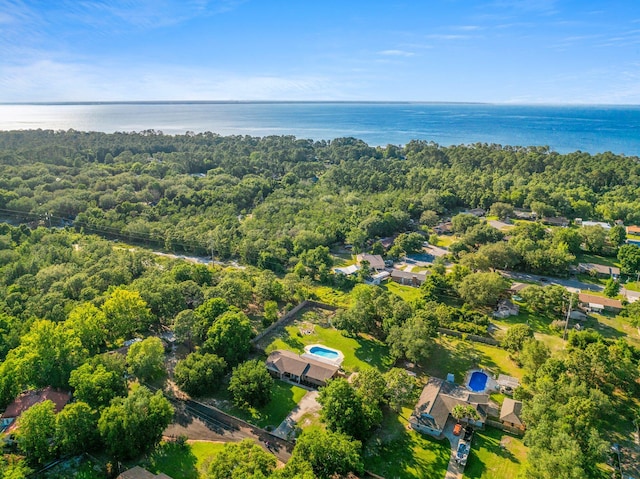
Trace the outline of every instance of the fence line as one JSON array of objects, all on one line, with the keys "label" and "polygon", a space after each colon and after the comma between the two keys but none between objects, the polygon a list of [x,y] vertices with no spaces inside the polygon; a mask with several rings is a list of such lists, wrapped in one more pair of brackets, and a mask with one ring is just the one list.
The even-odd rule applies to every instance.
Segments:
[{"label": "fence line", "polygon": [[485,424],[492,427],[520,436],[524,435],[524,431],[518,428],[506,425],[501,422],[488,419],[485,422]]},{"label": "fence line", "polygon": [[487,344],[494,346],[499,346],[500,342],[494,339],[476,335],[448,329],[444,328],[437,328],[438,333],[470,340],[470,341],[479,342]]}]

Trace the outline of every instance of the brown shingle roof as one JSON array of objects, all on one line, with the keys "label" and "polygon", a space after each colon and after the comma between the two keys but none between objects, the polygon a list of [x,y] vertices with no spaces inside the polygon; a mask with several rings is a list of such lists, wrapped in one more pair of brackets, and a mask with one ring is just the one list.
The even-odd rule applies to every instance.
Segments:
[{"label": "brown shingle roof", "polygon": [[505,422],[512,423],[518,425],[523,425],[522,421],[520,417],[522,409],[522,402],[513,400],[513,399],[506,397],[503,402],[503,404],[500,413],[500,419]]},{"label": "brown shingle roof", "polygon": [[370,267],[377,270],[384,270],[385,266],[383,258],[379,255],[363,254],[359,254],[356,257],[359,265],[363,261],[367,261]]},{"label": "brown shingle roof", "polygon": [[287,373],[302,377],[307,377],[319,381],[325,381],[334,376],[339,369],[337,366],[308,358],[304,358],[294,353],[284,350],[276,350],[271,353],[267,359],[266,364],[268,368],[274,369],[282,373]]},{"label": "brown shingle roof", "polygon": [[596,304],[613,308],[622,309],[623,306],[620,300],[617,300],[584,293],[579,293],[579,301],[582,303],[589,303]]},{"label": "brown shingle roof", "polygon": [[[56,390],[50,387],[39,390],[32,390],[23,393],[15,399],[12,403],[8,405],[4,412],[0,417],[3,419],[18,418],[24,412],[36,404],[49,400],[53,401],[55,413],[59,413],[69,401],[71,397],[71,393],[63,391]],[[13,421],[6,430],[8,433],[17,427],[17,421]]]}]

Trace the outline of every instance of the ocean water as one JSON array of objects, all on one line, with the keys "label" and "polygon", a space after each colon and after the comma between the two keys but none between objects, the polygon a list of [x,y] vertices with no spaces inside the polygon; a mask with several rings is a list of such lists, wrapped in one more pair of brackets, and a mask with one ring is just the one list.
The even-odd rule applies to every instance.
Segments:
[{"label": "ocean water", "polygon": [[289,135],[317,140],[351,136],[361,139],[371,145],[404,144],[414,139],[435,142],[442,145],[467,144],[480,142],[517,146],[549,146],[552,150],[563,153],[579,150],[592,153],[609,151],[630,156],[640,156],[640,106],[535,106],[478,104],[414,103],[197,103],[138,103],[22,104],[0,105],[0,130],[39,129],[98,131],[103,132],[157,130],[169,134],[209,131],[223,135]]}]

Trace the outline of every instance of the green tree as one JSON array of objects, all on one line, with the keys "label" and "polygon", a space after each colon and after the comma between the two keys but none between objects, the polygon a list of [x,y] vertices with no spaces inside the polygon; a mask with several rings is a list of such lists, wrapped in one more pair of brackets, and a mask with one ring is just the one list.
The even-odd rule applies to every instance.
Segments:
[{"label": "green tree", "polygon": [[226,362],[215,354],[191,353],[183,360],[178,361],[175,368],[174,375],[174,379],[177,385],[183,390],[189,394],[195,396],[200,396],[215,392],[219,387],[226,370],[227,366]]},{"label": "green tree", "polygon": [[580,231],[583,238],[584,245],[589,252],[596,254],[601,254],[606,244],[607,234],[606,230],[597,224],[593,226],[583,226]]},{"label": "green tree", "polygon": [[86,403],[80,401],[65,405],[64,409],[56,416],[56,442],[62,453],[67,454],[76,455],[91,450],[97,446],[99,439],[99,435],[97,430],[98,414]]},{"label": "green tree", "polygon": [[603,292],[607,297],[612,298],[616,297],[619,294],[621,286],[619,282],[615,279],[610,277],[606,282],[605,287]]},{"label": "green tree", "polygon": [[79,337],[83,347],[92,355],[97,353],[104,347],[106,339],[106,318],[103,312],[91,303],[84,303],[74,308],[70,313],[65,323],[65,327],[72,331]]},{"label": "green tree", "polygon": [[[198,306],[194,312],[197,319],[196,324],[194,327],[194,336],[199,338],[201,341],[205,341],[207,333],[218,317],[230,310],[231,308],[228,302],[224,298],[215,297],[207,300],[199,306]],[[185,317],[181,319],[185,322],[184,328],[187,328],[190,323],[190,318]]]},{"label": "green tree", "polygon": [[480,219],[474,215],[465,213],[461,213],[452,217],[452,228],[453,232],[459,235],[463,235],[470,229],[474,226],[480,224]]},{"label": "green tree", "polygon": [[463,419],[472,420],[479,420],[480,416],[478,412],[474,406],[470,405],[465,405],[457,404],[452,408],[451,413],[452,417],[459,421]]},{"label": "green tree", "polygon": [[628,244],[620,247],[618,251],[617,257],[620,262],[622,273],[629,275],[635,275],[640,269],[640,246],[633,244]]},{"label": "green tree", "polygon": [[127,362],[129,365],[129,372],[137,377],[142,381],[149,381],[160,377],[167,372],[164,365],[164,347],[161,339],[156,337],[150,337],[131,345],[127,354]]},{"label": "green tree", "polygon": [[330,431],[342,432],[358,439],[365,438],[370,430],[382,420],[382,414],[380,409],[370,404],[363,404],[363,399],[351,385],[344,379],[338,378],[332,380],[319,391],[318,402],[322,405],[321,416]]},{"label": "green tree", "polygon": [[173,415],[173,408],[160,390],[153,394],[145,387],[139,386],[129,393],[127,398],[115,398],[108,407],[102,411],[98,424],[98,430],[109,454],[118,459],[128,459],[136,457],[157,444],[160,440],[165,429],[171,422]]},{"label": "green tree", "polygon": [[473,273],[465,277],[460,283],[457,288],[462,299],[471,306],[494,306],[502,295],[508,290],[508,283],[503,277],[496,273],[486,273],[480,272],[478,273]]},{"label": "green tree", "polygon": [[274,456],[266,452],[251,439],[246,439],[238,443],[226,443],[221,451],[216,454],[209,464],[207,478],[210,479],[227,479],[232,478],[255,479],[263,479],[269,477],[276,467],[276,460]]},{"label": "green tree", "polygon": [[502,346],[508,351],[513,354],[519,353],[522,349],[525,343],[533,337],[533,331],[530,326],[523,324],[517,324],[510,327],[506,332],[501,342]]},{"label": "green tree", "polygon": [[184,310],[177,314],[172,327],[177,341],[186,344],[191,352],[193,349],[193,342],[196,326],[200,320],[193,310]]},{"label": "green tree", "polygon": [[266,301],[264,304],[264,319],[266,324],[269,325],[275,322],[278,318],[278,305],[276,301]]},{"label": "green tree", "polygon": [[394,326],[390,331],[386,341],[390,348],[391,354],[397,358],[405,358],[411,361],[420,363],[426,361],[430,356],[433,346],[433,339],[437,330],[437,319],[424,310],[418,310],[415,315],[410,318],[402,325]]},{"label": "green tree", "polygon": [[366,403],[380,405],[385,401],[386,383],[385,379],[381,373],[375,368],[365,368],[358,372],[352,380],[351,382],[353,386]]},{"label": "green tree", "polygon": [[426,210],[421,213],[420,220],[421,224],[429,227],[433,227],[438,224],[440,220],[438,215],[435,211],[431,210]]},{"label": "green tree", "polygon": [[626,234],[626,230],[624,226],[620,225],[615,225],[609,230],[608,234],[608,238],[611,243],[615,246],[620,246],[624,244],[627,238]]},{"label": "green tree", "polygon": [[337,432],[325,431],[318,429],[307,429],[297,440],[296,445],[293,451],[291,461],[308,461],[317,477],[321,479],[327,479],[338,476],[345,477],[350,473],[361,474],[364,468],[361,453],[361,443],[344,434]]},{"label": "green tree", "polygon": [[225,359],[228,365],[232,366],[237,364],[248,356],[251,346],[252,328],[248,318],[243,312],[233,312],[229,311],[221,315],[214,323],[209,330],[207,336],[207,340],[204,345],[204,349],[217,355]]},{"label": "green tree", "polygon": [[514,213],[514,209],[512,205],[507,203],[500,202],[496,202],[491,205],[490,210],[490,215],[497,216],[501,220],[505,220],[511,217],[513,217]]},{"label": "green tree", "polygon": [[55,449],[53,442],[56,430],[56,421],[54,405],[52,401],[46,400],[33,406],[21,414],[18,420],[19,427],[16,434],[17,438],[18,448],[26,455],[29,460],[39,464],[44,464],[55,455]]},{"label": "green tree", "polygon": [[518,358],[524,369],[535,376],[538,370],[550,357],[550,349],[542,342],[532,338],[525,341],[523,345]]},{"label": "green tree", "polygon": [[412,404],[416,401],[420,391],[419,385],[417,379],[409,374],[405,369],[397,368],[393,368],[384,374],[386,385],[385,395],[390,407],[396,411],[400,411],[402,407]]},{"label": "green tree", "polygon": [[108,297],[102,306],[102,310],[106,318],[106,325],[111,340],[122,339],[131,337],[136,332],[140,332],[146,330],[151,324],[153,320],[150,309],[137,291],[129,291],[122,288],[115,288]]},{"label": "green tree", "polygon": [[271,396],[273,385],[273,380],[263,362],[256,360],[251,360],[240,364],[233,370],[228,388],[232,395],[236,405],[246,408],[250,406],[257,407],[265,405],[271,400]]},{"label": "green tree", "polygon": [[74,388],[74,394],[75,398],[90,405],[93,408],[98,410],[108,405],[113,398],[127,395],[127,386],[124,377],[125,367],[123,361],[104,364],[98,358],[86,363],[71,372],[69,385]]}]

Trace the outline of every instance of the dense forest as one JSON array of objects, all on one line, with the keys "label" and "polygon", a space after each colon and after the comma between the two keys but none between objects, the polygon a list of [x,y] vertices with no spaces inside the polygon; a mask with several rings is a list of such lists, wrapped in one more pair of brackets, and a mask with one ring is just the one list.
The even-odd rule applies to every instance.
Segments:
[{"label": "dense forest", "polygon": [[239,257],[243,262],[280,271],[296,264],[299,253],[316,247],[345,241],[354,245],[414,228],[432,212],[442,216],[463,207],[488,207],[497,202],[533,209],[545,216],[564,216],[640,223],[640,166],[636,158],[605,154],[594,155],[578,152],[562,155],[543,147],[506,147],[483,144],[447,147],[415,140],[402,147],[373,148],[352,137],[318,142],[286,136],[258,138],[238,136],[224,137],[210,133],[169,136],[154,131],[109,134],[80,132],[22,131],[0,133],[0,210],[10,216],[41,221],[43,225],[73,225],[84,230],[153,244],[172,250],[224,258]]}]

